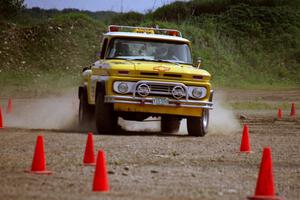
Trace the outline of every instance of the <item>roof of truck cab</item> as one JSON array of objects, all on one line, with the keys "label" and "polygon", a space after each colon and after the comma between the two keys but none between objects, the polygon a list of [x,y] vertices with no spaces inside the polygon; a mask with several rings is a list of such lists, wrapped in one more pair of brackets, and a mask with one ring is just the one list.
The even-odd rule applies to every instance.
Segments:
[{"label": "roof of truck cab", "polygon": [[186,39],[181,37],[165,35],[155,34],[140,33],[130,32],[108,32],[104,34],[104,36],[115,37],[124,37],[139,38],[152,39],[163,40],[174,41],[186,43],[190,43],[190,41]]}]

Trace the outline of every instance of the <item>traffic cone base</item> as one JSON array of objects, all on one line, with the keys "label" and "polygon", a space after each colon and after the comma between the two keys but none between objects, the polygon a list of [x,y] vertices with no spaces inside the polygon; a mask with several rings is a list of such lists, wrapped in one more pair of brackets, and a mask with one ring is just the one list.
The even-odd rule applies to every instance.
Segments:
[{"label": "traffic cone base", "polygon": [[52,174],[52,171],[45,170],[43,171],[33,171],[29,169],[28,170],[24,170],[24,172],[33,174],[48,175]]},{"label": "traffic cone base", "polygon": [[96,163],[83,163],[84,166],[96,166]]},{"label": "traffic cone base", "polygon": [[245,154],[251,154],[255,152],[253,151],[238,151],[238,153]]},{"label": "traffic cone base", "polygon": [[247,199],[250,200],[283,200],[283,198],[275,196],[270,196],[272,197],[268,196],[248,196]]}]

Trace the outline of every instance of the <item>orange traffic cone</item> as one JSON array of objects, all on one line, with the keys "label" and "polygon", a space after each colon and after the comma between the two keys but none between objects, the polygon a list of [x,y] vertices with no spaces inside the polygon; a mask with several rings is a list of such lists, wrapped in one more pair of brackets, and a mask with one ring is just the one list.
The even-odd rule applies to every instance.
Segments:
[{"label": "orange traffic cone", "polygon": [[84,157],[83,161],[84,165],[94,165],[96,164],[95,160],[94,149],[93,136],[91,132],[89,132],[88,135],[86,143],[85,154],[84,152]]},{"label": "orange traffic cone", "polygon": [[263,149],[263,154],[261,164],[256,186],[255,194],[256,195],[247,197],[250,200],[281,200],[282,198],[275,196],[274,182],[272,164],[271,149],[272,148],[268,147]]},{"label": "orange traffic cone", "polygon": [[250,147],[249,131],[248,126],[246,125],[244,125],[242,138],[240,148],[240,152],[246,153],[250,153],[251,152]]},{"label": "orange traffic cone", "polygon": [[3,128],[3,118],[1,105],[0,107],[0,129]]},{"label": "orange traffic cone", "polygon": [[12,99],[10,96],[7,107],[7,113],[12,113],[13,112],[13,108]]},{"label": "orange traffic cone", "polygon": [[282,119],[282,111],[280,107],[278,110],[278,112],[277,116],[278,120]]},{"label": "orange traffic cone", "polygon": [[105,154],[103,150],[99,150],[97,158],[97,162],[95,172],[94,174],[93,189],[94,192],[107,192],[109,191],[109,187],[108,178],[106,167]]},{"label": "orange traffic cone", "polygon": [[25,172],[31,173],[42,174],[50,174],[53,172],[46,170],[46,161],[45,157],[44,148],[43,136],[38,136],[37,139],[36,143],[34,156],[33,158],[31,170],[26,170]]},{"label": "orange traffic cone", "polygon": [[290,115],[292,117],[296,117],[296,112],[295,103],[292,103]]}]

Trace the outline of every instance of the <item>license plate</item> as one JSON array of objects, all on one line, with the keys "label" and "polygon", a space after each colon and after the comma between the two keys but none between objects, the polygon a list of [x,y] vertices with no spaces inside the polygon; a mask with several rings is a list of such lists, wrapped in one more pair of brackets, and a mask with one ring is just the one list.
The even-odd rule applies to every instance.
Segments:
[{"label": "license plate", "polygon": [[169,103],[169,102],[168,98],[154,97],[153,100],[153,104],[156,105],[168,105]]}]

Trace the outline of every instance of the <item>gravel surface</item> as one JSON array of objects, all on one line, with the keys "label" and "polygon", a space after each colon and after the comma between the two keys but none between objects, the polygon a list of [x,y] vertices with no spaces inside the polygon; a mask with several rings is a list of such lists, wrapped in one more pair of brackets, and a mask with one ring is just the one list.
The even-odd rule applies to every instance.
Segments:
[{"label": "gravel surface", "polygon": [[[246,116],[239,124],[249,124],[252,153],[248,154],[239,153],[242,129],[240,128],[225,134],[220,130],[201,138],[190,137],[185,134],[165,134],[157,132],[131,132],[125,131],[120,134],[113,133],[109,135],[94,135],[95,149],[103,149],[106,153],[111,191],[107,193],[98,193],[92,192],[92,186],[94,167],[82,165],[83,155],[87,136],[86,132],[59,130],[18,128],[14,127],[0,129],[0,199],[7,200],[12,199],[16,200],[33,199],[70,199],[74,200],[85,199],[150,199],[157,200],[172,199],[176,200],[191,199],[243,199],[254,193],[263,147],[270,146],[272,149],[273,165],[276,193],[286,199],[295,200],[300,199],[300,121],[291,119],[286,114],[281,121],[275,119],[274,113],[267,111],[252,112],[242,111]],[[24,173],[24,170],[30,168],[37,134],[44,136],[47,168],[52,171],[53,175],[37,175]],[[237,119],[240,113],[236,113]]]}]

